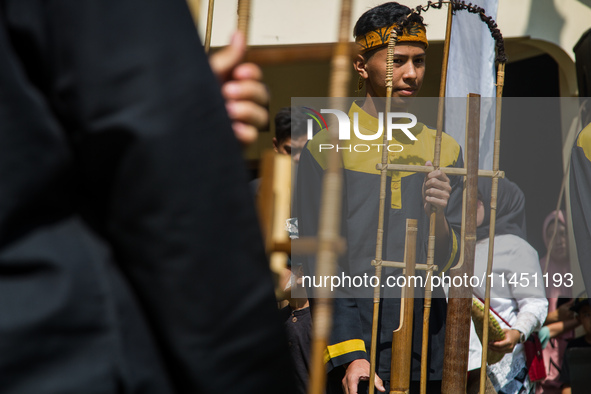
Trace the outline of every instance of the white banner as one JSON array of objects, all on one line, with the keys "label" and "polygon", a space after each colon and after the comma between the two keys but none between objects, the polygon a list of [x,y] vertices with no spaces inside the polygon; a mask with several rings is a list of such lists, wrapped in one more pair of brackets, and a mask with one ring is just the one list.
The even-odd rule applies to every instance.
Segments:
[{"label": "white banner", "polygon": [[[453,18],[446,91],[446,97],[466,97],[470,92],[479,94],[483,97],[496,97],[495,76],[495,44],[487,25],[481,21],[479,16],[465,11],[457,11]],[[494,132],[495,100],[482,100],[481,116],[479,168],[484,169],[492,169],[494,138]],[[453,136],[465,152],[466,107],[459,103],[466,103],[462,100],[447,100],[446,105],[446,111],[444,131]],[[486,15],[496,19],[498,4],[498,0],[478,0],[471,2],[485,9]]]}]

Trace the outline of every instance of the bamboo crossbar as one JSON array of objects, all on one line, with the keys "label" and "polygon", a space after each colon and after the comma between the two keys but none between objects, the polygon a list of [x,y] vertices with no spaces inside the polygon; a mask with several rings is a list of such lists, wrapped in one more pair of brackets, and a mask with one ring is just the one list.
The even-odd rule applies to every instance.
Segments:
[{"label": "bamboo crossbar", "polygon": [[[384,260],[380,261],[372,260],[371,264],[374,266],[378,266],[379,265],[383,267],[401,268],[405,268],[407,263],[403,262],[385,261]],[[424,271],[429,270],[438,271],[439,267],[437,265],[429,266],[427,264],[423,264],[417,263],[419,264],[415,264],[415,269]]]},{"label": "bamboo crossbar", "polygon": [[[292,255],[311,255],[317,252],[318,248],[318,241],[316,237],[302,237],[291,240],[291,247],[290,245]],[[344,253],[346,249],[346,243],[344,239],[340,238],[332,240],[327,240],[327,242],[332,242],[332,248],[340,255]],[[283,245],[278,245],[277,247],[280,251]]]},{"label": "bamboo crossbar", "polygon": [[[386,169],[390,171],[400,171],[422,173],[429,173],[433,171],[436,167],[430,166],[411,165],[399,164],[387,164]],[[440,167],[439,169],[447,175],[460,176],[466,176],[468,171],[464,168],[447,167]],[[478,169],[478,177],[499,178],[505,178],[505,171],[500,171],[486,170]],[[383,165],[381,164],[377,164],[376,167],[377,170],[381,170]]]}]

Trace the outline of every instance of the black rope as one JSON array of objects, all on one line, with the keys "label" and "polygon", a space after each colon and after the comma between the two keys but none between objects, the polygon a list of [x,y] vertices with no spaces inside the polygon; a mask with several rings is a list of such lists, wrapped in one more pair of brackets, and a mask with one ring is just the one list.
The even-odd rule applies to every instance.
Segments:
[{"label": "black rope", "polygon": [[403,30],[411,24],[410,17],[414,12],[419,15],[423,12],[426,12],[430,8],[441,9],[444,3],[449,3],[453,12],[464,10],[474,14],[478,14],[480,18],[488,27],[492,37],[495,41],[496,49],[496,63],[507,63],[507,58],[505,52],[504,40],[500,31],[496,23],[492,17],[486,15],[485,10],[481,7],[472,4],[465,1],[451,0],[446,1],[442,0],[437,1],[428,1],[426,6],[417,6],[405,19],[400,22],[399,26],[396,30],[398,37],[402,35]]}]

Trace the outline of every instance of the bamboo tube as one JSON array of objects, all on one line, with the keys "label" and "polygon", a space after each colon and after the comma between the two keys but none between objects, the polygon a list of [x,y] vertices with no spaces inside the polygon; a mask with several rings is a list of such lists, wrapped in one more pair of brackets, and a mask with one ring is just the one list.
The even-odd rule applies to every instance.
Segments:
[{"label": "bamboo tube", "polygon": [[206,31],[204,44],[204,48],[206,53],[209,53],[211,43],[212,27],[213,19],[214,5],[214,1],[216,0],[209,0],[208,8],[208,12],[206,26]]},{"label": "bamboo tube", "polygon": [[[338,252],[337,244],[340,237],[341,209],[342,173],[340,166],[340,154],[336,151],[330,151],[328,158],[328,164],[323,181],[318,237],[318,248],[316,260],[316,275],[325,276],[334,274]],[[319,288],[313,312],[313,332],[310,368],[310,381],[308,389],[308,394],[320,394],[324,393],[326,382],[326,374],[324,362],[324,355],[332,327],[332,313],[333,307],[328,288]],[[345,96],[349,80],[349,54],[348,35],[350,30],[351,8],[351,0],[342,0],[341,7],[339,39],[331,64],[331,78],[329,92],[331,97]],[[335,129],[330,132],[330,137],[334,144],[338,142],[338,136]]]},{"label": "bamboo tube", "polygon": [[[437,127],[433,165],[435,169],[439,169],[440,163],[441,141],[442,136],[445,98],[445,92],[449,54],[450,41],[453,16],[451,3],[448,7],[447,23],[440,85]],[[427,369],[429,334],[429,322],[431,307],[431,299],[432,295],[431,282],[433,271],[428,269],[426,284],[424,303],[422,343],[421,360],[421,370],[420,393],[425,394],[427,386]],[[435,242],[436,208],[432,207],[430,218],[429,237],[428,241],[427,264],[432,266],[434,264]]]},{"label": "bamboo tube", "polygon": [[[391,357],[390,394],[408,394],[410,387],[412,344],[413,321],[414,299],[414,288],[410,280],[407,280],[402,296],[401,302],[400,325],[393,333],[392,348],[392,355],[397,354],[397,357]],[[417,219],[407,219],[406,226],[405,253],[404,261],[406,266],[404,274],[408,277],[415,276],[417,231]]]},{"label": "bamboo tube", "polygon": [[249,31],[250,9],[250,0],[238,0],[238,16],[237,29],[243,33],[245,40],[246,45],[248,45]]},{"label": "bamboo tube", "polygon": [[[472,297],[472,288],[451,286],[448,301],[446,333],[445,337],[444,358],[446,362],[443,370],[442,389],[443,394],[465,393],[467,385],[467,375],[469,348],[470,328]],[[453,271],[455,275],[472,277],[474,271],[474,263],[476,240],[476,214],[478,198],[478,166],[480,119],[480,95],[470,94],[468,100],[468,114],[466,156],[465,166],[467,170],[466,183],[466,209],[465,237],[463,237],[464,261],[461,269]]]},{"label": "bamboo tube", "polygon": [[[484,394],[486,387],[486,373],[487,347],[489,335],[487,322],[489,317],[491,277],[494,249],[494,239],[496,220],[497,197],[498,187],[498,178],[492,178],[490,226],[489,239],[489,248],[486,277],[486,283],[484,309],[484,318],[482,342],[482,355],[480,375],[480,393]],[[500,143],[501,109],[502,93],[504,84],[505,68],[505,63],[499,63],[497,74],[496,107],[495,122],[495,136],[493,160],[493,171],[499,169]]]},{"label": "bamboo tube", "polygon": [[[390,171],[402,171],[424,173],[428,173],[433,171],[436,168],[432,166],[406,165],[408,164],[388,164],[386,168]],[[445,167],[439,167],[440,170],[447,175],[453,175],[466,176],[467,172],[465,168]],[[505,176],[504,171],[480,170],[479,168],[478,173],[478,177],[493,177],[504,178]],[[376,169],[380,170],[383,166],[380,164],[376,164]]]},{"label": "bamboo tube", "polygon": [[[384,133],[383,138],[384,148],[382,152],[382,167],[380,175],[380,193],[376,249],[375,268],[375,275],[378,279],[378,283],[381,283],[383,252],[384,219],[385,213],[385,206],[387,179],[388,144],[387,133]],[[369,394],[375,393],[375,380],[377,353],[378,319],[379,321],[380,293],[381,286],[377,286],[374,290],[372,325],[370,353],[370,365]],[[386,87],[386,113],[390,112],[391,104],[391,98],[393,87],[393,58],[397,37],[396,29],[392,29],[390,34],[387,51],[386,70],[386,79],[385,83]]]}]

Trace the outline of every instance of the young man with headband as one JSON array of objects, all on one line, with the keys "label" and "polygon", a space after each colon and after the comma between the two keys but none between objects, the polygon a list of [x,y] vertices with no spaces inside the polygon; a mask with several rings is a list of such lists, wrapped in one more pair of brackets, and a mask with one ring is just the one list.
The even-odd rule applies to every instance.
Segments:
[{"label": "young man with headband", "polygon": [[[437,210],[435,260],[440,272],[455,264],[459,256],[459,233],[448,223],[460,224],[461,179],[455,176],[451,181],[440,169],[427,174],[394,171],[388,172],[384,234],[383,260],[404,261],[406,218],[418,219],[417,263],[425,263],[429,228],[429,214],[434,206]],[[341,150],[344,174],[342,226],[348,249],[339,261],[339,271],[354,275],[375,275],[371,261],[375,258],[380,182],[380,172],[375,165],[381,162],[382,151],[375,145],[370,151],[361,153],[347,147]],[[363,13],[353,30],[360,50],[354,62],[354,68],[366,87],[365,99],[353,104],[348,117],[358,123],[349,141],[338,141],[350,146],[363,139],[358,134],[375,135],[379,124],[379,113],[385,111],[378,99],[386,96],[386,66],[387,44],[391,31],[412,12],[408,7],[395,3],[386,3]],[[370,377],[370,353],[373,301],[368,294],[353,293],[347,298],[335,298],[333,330],[325,358],[329,372],[329,392],[363,393]],[[415,97],[422,85],[425,73],[425,51],[428,46],[425,27],[420,16],[413,14],[395,46],[393,78],[392,112],[405,108],[405,98]],[[329,138],[323,129],[304,149],[300,162],[299,198],[301,202],[300,216],[300,234],[316,235],[322,172],[326,169],[326,152],[318,148]],[[388,163],[417,165],[432,165],[436,131],[419,122],[408,129],[414,138],[396,129],[389,144],[396,144],[396,149],[389,150]],[[382,293],[390,291],[382,300],[377,341],[377,359],[375,380],[377,389],[382,392],[389,387],[392,331],[399,327],[400,297],[391,289],[383,288]],[[428,370],[428,392],[439,392],[442,373],[446,310],[446,301],[442,292],[434,289],[430,318]],[[423,308],[423,287],[415,290],[414,327],[412,345],[411,392],[419,388]],[[463,166],[460,147],[450,136],[443,134],[440,166]],[[381,283],[401,275],[401,269],[384,268]],[[309,268],[312,275],[314,261]]]}]

